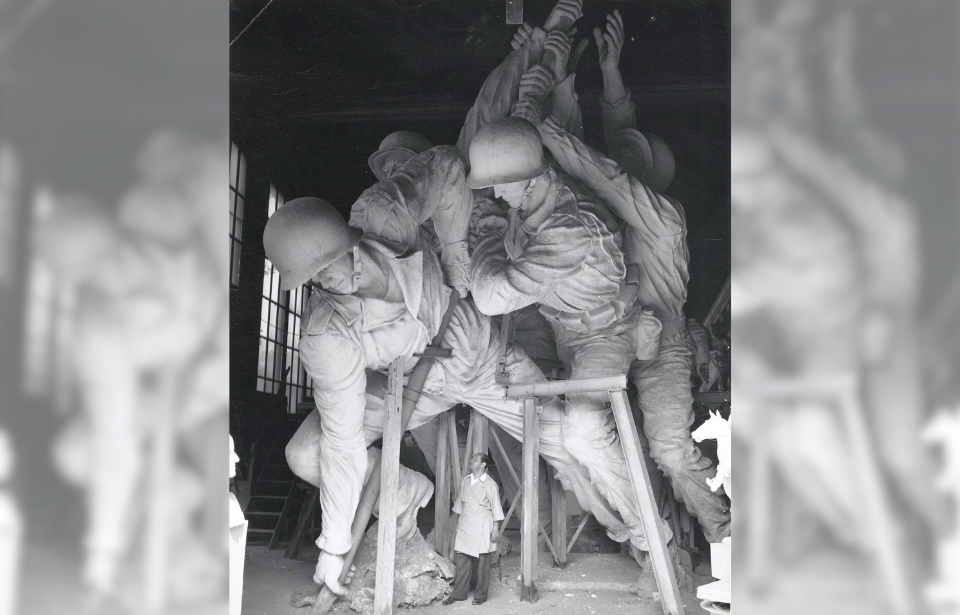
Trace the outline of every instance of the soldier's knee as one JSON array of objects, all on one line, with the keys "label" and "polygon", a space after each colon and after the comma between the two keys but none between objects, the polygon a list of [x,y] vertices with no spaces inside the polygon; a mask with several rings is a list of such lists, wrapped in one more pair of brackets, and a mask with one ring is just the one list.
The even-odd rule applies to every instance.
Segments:
[{"label": "soldier's knee", "polygon": [[651,456],[663,472],[669,476],[676,476],[683,473],[687,468],[689,464],[689,457],[686,451],[681,447],[670,445],[658,445],[651,442]]},{"label": "soldier's knee", "polygon": [[309,482],[318,477],[318,459],[295,437],[287,443],[285,450],[285,457],[288,465],[292,472],[300,478]]}]

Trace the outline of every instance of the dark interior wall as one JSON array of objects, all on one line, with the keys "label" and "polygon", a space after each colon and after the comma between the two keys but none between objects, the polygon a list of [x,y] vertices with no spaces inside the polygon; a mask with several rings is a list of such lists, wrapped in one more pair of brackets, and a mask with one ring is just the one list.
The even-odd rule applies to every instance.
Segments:
[{"label": "dark interior wall", "polygon": [[[231,137],[248,156],[248,182],[253,182],[246,208],[240,291],[232,291],[232,387],[235,403],[260,403],[250,390],[254,387],[262,260],[261,233],[265,222],[269,181],[279,186],[286,197],[319,196],[338,206],[346,218],[358,194],[376,181],[366,162],[386,134],[399,129],[421,132],[435,144],[455,143],[465,116],[488,73],[508,54],[516,26],[506,26],[503,0],[392,0],[327,0],[311,2],[274,2],[231,46]],[[603,85],[591,29],[616,8],[624,17],[627,38],[621,58],[622,73],[637,105],[639,128],[660,134],[673,148],[677,161],[677,177],[667,192],[684,204],[688,220],[691,267],[688,314],[702,319],[729,274],[729,199],[730,51],[728,2],[708,0],[606,2],[587,0],[578,38],[588,34],[591,41],[579,64],[576,83],[589,143],[603,147],[598,105]],[[237,37],[264,5],[260,0],[231,0],[231,40]],[[524,0],[525,20],[542,24],[555,0]]]}]

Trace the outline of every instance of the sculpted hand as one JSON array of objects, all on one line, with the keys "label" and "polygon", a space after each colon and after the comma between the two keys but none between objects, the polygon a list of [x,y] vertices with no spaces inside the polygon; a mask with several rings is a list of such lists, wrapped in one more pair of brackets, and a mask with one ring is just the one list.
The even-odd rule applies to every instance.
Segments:
[{"label": "sculpted hand", "polygon": [[524,22],[518,29],[511,42],[512,49],[516,50],[523,46],[530,38],[533,32],[533,27],[526,22]]},{"label": "sculpted hand", "polygon": [[[347,588],[341,585],[339,581],[339,577],[342,572],[344,564],[344,559],[343,555],[330,554],[325,551],[321,551],[315,571],[313,579],[316,584],[327,587],[335,594],[341,596],[347,594]],[[355,572],[355,566],[351,566],[350,570],[346,579],[344,585],[349,585]]]},{"label": "sculpted hand", "polygon": [[561,30],[556,30],[547,35],[544,44],[544,54],[546,57],[548,51],[553,52],[553,59],[549,66],[552,71],[557,83],[563,81],[567,75],[567,68],[572,46],[572,40],[577,28],[573,28],[569,33]]},{"label": "sculpted hand", "polygon": [[493,214],[489,214],[479,218],[477,224],[478,232],[481,234],[487,234],[492,233],[502,236],[508,227],[508,223],[505,217]]},{"label": "sculpted hand", "polygon": [[607,16],[606,32],[602,32],[599,28],[594,28],[593,32],[597,44],[601,70],[610,71],[618,69],[619,60],[624,40],[624,32],[623,21],[618,10],[615,10],[612,15]]},{"label": "sculpted hand", "polygon": [[522,75],[519,87],[519,100],[535,100],[541,98],[555,86],[555,78],[551,71],[539,63],[529,69]]},{"label": "sculpted hand", "polygon": [[549,33],[561,26],[565,20],[569,20],[567,27],[580,18],[584,12],[582,10],[583,0],[559,0],[552,10],[543,26],[544,30]]},{"label": "sculpted hand", "polygon": [[536,100],[531,99],[519,100],[515,103],[511,116],[518,117],[528,121],[535,126],[539,124],[543,115],[543,111],[541,106]]},{"label": "sculpted hand", "polygon": [[441,256],[442,269],[448,285],[453,287],[462,297],[466,297],[470,287],[470,258],[466,242],[458,242],[444,246]]}]

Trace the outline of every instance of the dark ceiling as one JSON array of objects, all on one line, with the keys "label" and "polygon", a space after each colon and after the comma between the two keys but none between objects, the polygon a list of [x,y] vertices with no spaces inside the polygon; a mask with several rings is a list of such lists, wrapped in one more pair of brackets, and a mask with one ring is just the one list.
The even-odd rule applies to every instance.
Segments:
[{"label": "dark ceiling", "polygon": [[[421,132],[436,144],[455,143],[464,117],[486,76],[509,52],[515,26],[505,24],[505,0],[276,0],[242,33],[267,0],[231,0],[230,19],[230,74],[231,134],[249,158],[251,167],[268,174],[289,199],[308,195],[324,197],[346,212],[360,193],[376,181],[365,162],[385,135],[399,128]],[[705,314],[729,272],[729,169],[730,65],[729,2],[701,1],[586,1],[577,38],[589,34],[591,41],[579,64],[577,84],[588,143],[602,145],[598,113],[602,82],[591,32],[615,8],[624,16],[627,39],[621,58],[621,69],[637,103],[640,128],[661,134],[672,146],[677,159],[677,176],[668,193],[683,202],[689,220],[692,275],[688,313],[699,318]],[[524,0],[524,18],[532,24],[542,24],[555,0]]]}]

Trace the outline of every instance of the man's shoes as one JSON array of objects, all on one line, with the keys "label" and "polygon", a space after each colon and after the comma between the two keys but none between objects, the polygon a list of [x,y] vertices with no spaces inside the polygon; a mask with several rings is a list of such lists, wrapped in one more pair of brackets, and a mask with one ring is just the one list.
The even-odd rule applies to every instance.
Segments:
[{"label": "man's shoes", "polygon": [[484,604],[485,600],[475,600],[477,599],[473,600],[472,605],[480,605]]},{"label": "man's shoes", "polygon": [[442,601],[443,606],[444,605],[450,605],[456,602],[460,601],[464,601],[466,599],[455,599],[451,597],[448,597]]}]

